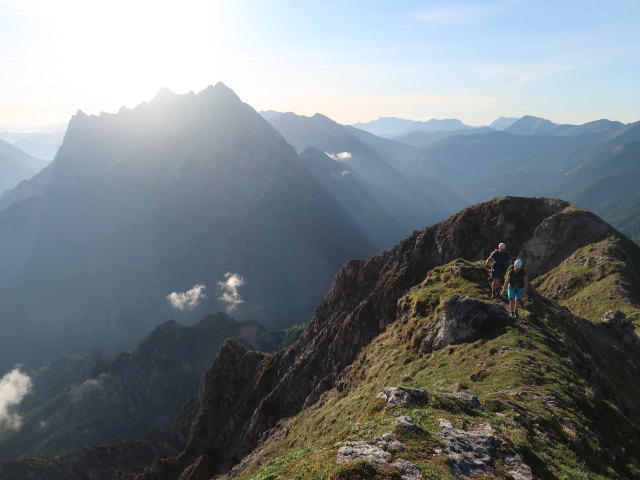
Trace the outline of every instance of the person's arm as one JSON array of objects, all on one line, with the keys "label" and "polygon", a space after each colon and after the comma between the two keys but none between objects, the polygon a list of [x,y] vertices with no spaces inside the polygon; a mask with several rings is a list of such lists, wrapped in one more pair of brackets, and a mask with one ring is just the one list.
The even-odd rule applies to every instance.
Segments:
[{"label": "person's arm", "polygon": [[504,295],[510,281],[511,272],[509,272],[506,278],[503,283],[502,290],[502,295]]},{"label": "person's arm", "polygon": [[495,257],[494,259],[493,252],[487,259],[485,263],[486,265],[490,265],[494,263],[495,261]]}]

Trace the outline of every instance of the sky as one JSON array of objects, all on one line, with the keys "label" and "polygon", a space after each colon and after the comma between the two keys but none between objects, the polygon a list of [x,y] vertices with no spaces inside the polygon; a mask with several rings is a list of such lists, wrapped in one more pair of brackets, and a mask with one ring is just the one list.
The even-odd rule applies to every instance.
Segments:
[{"label": "sky", "polygon": [[324,0],[320,2],[299,0],[0,0],[0,127],[15,129],[65,123],[79,109],[87,113],[116,112],[123,106],[131,108],[154,97],[164,86],[176,93],[201,90],[221,80],[256,110],[292,111],[305,116],[320,112],[345,125],[391,115],[425,121],[430,118],[457,118],[470,125],[487,125],[500,116],[536,115],[560,123],[579,124],[602,118],[627,122],[640,121],[640,3],[636,0],[573,0],[397,1]]}]

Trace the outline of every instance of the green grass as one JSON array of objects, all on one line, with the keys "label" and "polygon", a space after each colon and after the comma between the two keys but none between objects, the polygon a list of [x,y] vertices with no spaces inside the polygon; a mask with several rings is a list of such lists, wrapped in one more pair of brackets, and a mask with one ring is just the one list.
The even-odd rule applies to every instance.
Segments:
[{"label": "green grass", "polygon": [[[424,280],[398,302],[403,320],[393,324],[367,346],[353,363],[351,373],[356,380],[347,391],[328,391],[318,403],[285,423],[288,433],[280,440],[266,447],[262,455],[245,472],[241,480],[292,479],[393,478],[393,471],[381,472],[364,463],[336,466],[337,450],[343,442],[367,440],[386,432],[392,432],[406,444],[407,451],[397,455],[416,464],[426,479],[453,479],[448,457],[437,453],[440,417],[449,420],[457,428],[467,428],[478,423],[489,423],[506,443],[504,448],[520,453],[539,479],[611,479],[640,477],[640,460],[630,452],[640,451],[638,423],[628,416],[624,402],[617,397],[624,387],[630,400],[640,398],[640,385],[628,385],[629,378],[623,371],[595,386],[576,370],[577,352],[567,347],[579,334],[556,327],[561,312],[529,303],[517,322],[486,329],[478,338],[426,354],[419,352],[414,340],[440,312],[445,300],[456,294],[466,294],[490,302],[486,272],[481,263],[456,261],[429,272]],[[425,404],[406,407],[389,405],[374,398],[385,386],[403,386],[423,389],[430,393]],[[464,401],[447,395],[461,390],[478,396],[485,410],[474,410]],[[422,428],[417,432],[398,430],[394,420],[400,415],[410,415]],[[604,351],[591,353],[607,357],[598,361],[615,373],[621,367]],[[507,478],[506,469],[497,463],[493,478]]]},{"label": "green grass", "polygon": [[639,293],[640,289],[636,279],[637,271],[631,256],[627,253],[620,240],[610,238],[601,242],[586,246],[578,250],[559,266],[534,281],[536,288],[543,294],[567,307],[575,314],[594,322],[598,321],[606,311],[614,309],[623,311],[637,327],[640,327]]}]

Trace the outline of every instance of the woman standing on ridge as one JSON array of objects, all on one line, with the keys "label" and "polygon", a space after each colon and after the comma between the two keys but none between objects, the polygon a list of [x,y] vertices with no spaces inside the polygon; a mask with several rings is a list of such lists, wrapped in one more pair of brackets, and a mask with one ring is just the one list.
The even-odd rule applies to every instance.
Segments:
[{"label": "woman standing on ridge", "polygon": [[517,259],[514,263],[514,267],[508,274],[502,289],[502,294],[504,295],[505,286],[508,287],[509,308],[511,317],[518,318],[517,310],[521,305],[521,301],[526,295],[528,287],[528,278],[523,268],[523,262],[521,259]]}]

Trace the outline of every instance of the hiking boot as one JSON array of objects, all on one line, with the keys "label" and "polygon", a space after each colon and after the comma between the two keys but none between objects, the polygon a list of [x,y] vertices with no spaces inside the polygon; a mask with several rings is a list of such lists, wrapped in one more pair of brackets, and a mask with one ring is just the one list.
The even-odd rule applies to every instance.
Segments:
[{"label": "hiking boot", "polygon": [[513,312],[513,314],[514,318],[519,318],[517,310]]}]

